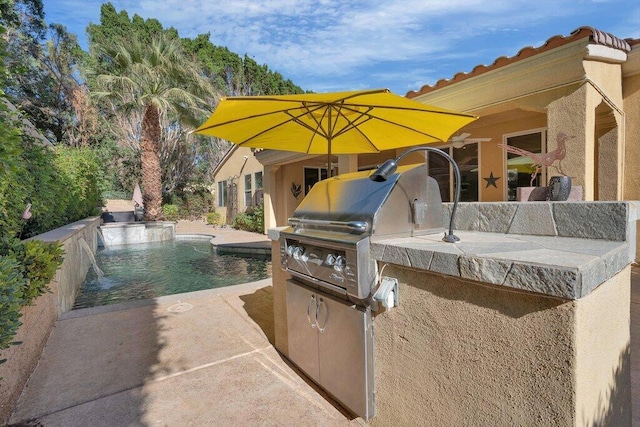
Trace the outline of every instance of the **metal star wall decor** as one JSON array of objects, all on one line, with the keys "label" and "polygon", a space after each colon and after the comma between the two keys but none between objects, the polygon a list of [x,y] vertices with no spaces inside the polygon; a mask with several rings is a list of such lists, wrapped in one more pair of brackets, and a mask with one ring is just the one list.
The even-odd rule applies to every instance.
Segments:
[{"label": "metal star wall decor", "polygon": [[496,181],[502,177],[495,177],[493,176],[493,172],[491,172],[489,177],[485,178],[483,178],[487,183],[485,188],[487,188],[490,186],[497,188]]}]

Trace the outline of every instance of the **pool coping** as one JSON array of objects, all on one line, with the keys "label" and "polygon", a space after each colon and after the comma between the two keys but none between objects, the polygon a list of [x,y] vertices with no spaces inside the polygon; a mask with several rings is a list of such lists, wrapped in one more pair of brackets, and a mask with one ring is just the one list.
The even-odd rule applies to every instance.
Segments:
[{"label": "pool coping", "polygon": [[209,240],[212,246],[218,254],[239,254],[260,255],[264,256],[271,255],[271,243],[267,240],[263,241],[247,242],[225,243],[215,243],[216,236],[207,234],[189,233],[179,234],[175,233],[175,239],[177,240],[198,239]]}]

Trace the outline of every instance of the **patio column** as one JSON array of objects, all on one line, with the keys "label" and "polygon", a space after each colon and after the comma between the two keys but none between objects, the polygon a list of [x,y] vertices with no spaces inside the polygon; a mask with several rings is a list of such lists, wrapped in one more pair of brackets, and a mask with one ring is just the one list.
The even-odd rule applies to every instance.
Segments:
[{"label": "patio column", "polygon": [[351,155],[338,155],[338,174],[342,174],[354,172],[358,172],[358,157],[356,153]]},{"label": "patio column", "polygon": [[[562,163],[563,171],[573,178],[574,184],[583,186],[584,200],[623,200],[624,168],[624,112],[622,108],[622,73],[620,64],[626,60],[626,55],[619,57],[609,50],[588,50],[582,64],[585,73],[579,88],[572,93],[554,100],[547,107],[548,129],[547,152],[556,148],[556,136],[560,132],[576,137],[567,142],[566,156]],[[555,173],[553,168],[548,175]]]},{"label": "patio column", "polygon": [[[594,200],[594,137],[593,132],[588,132],[588,123],[594,119],[588,114],[586,86],[582,85],[574,92],[551,102],[547,107],[547,118],[548,122],[547,145],[546,151],[549,152],[557,148],[556,136],[561,132],[574,137],[566,141],[566,155],[562,163],[562,169],[567,175],[572,177],[572,186],[583,186],[583,198],[587,201]],[[553,168],[548,168],[548,176],[559,174]]]},{"label": "patio column", "polygon": [[279,169],[279,166],[269,165],[265,166],[265,170],[263,186],[264,206],[264,220],[265,232],[269,229],[277,226],[275,211],[277,192],[277,183],[276,174]]}]

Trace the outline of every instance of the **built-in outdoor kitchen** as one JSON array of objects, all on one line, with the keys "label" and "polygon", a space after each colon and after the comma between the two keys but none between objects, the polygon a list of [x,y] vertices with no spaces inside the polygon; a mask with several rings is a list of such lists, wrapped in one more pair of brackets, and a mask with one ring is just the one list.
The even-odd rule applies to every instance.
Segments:
[{"label": "built-in outdoor kitchen", "polygon": [[631,425],[629,347],[630,263],[634,260],[636,211],[634,202],[526,202],[441,204],[439,190],[423,163],[391,169],[340,175],[317,183],[296,210],[287,227],[268,230],[273,243],[273,277],[276,348],[347,411],[373,425]]}]

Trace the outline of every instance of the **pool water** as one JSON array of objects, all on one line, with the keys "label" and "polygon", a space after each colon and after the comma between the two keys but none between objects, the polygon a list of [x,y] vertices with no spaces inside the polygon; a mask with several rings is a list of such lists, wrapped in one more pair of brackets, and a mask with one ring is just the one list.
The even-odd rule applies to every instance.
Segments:
[{"label": "pool water", "polygon": [[218,255],[208,239],[190,239],[141,244],[99,249],[95,256],[97,265],[105,277],[99,278],[93,268],[90,269],[77,297],[73,308],[77,309],[174,294],[223,287],[265,279],[271,277],[271,256]]}]

